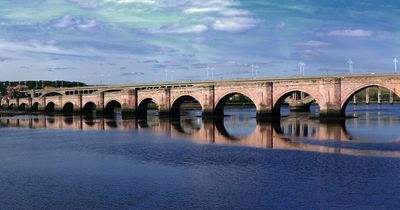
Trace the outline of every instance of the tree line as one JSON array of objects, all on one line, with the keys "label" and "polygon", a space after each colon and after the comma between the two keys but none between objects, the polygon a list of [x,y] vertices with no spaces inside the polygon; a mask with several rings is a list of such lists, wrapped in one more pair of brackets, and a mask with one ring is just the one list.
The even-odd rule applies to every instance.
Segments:
[{"label": "tree line", "polygon": [[20,86],[25,86],[29,89],[36,89],[49,88],[54,87],[52,88],[68,87],[87,86],[86,84],[82,82],[72,81],[56,80],[56,81],[47,80],[35,81],[31,80],[29,81],[0,81],[0,93],[3,95],[7,94],[7,88],[10,88]]},{"label": "tree line", "polygon": [[[377,102],[378,100],[378,87],[370,87],[369,90],[369,98],[370,102]],[[356,94],[356,102],[358,103],[362,103],[366,102],[366,96],[367,90],[365,89]],[[390,90],[389,90],[385,88],[381,88],[381,101],[384,102],[388,102],[390,99]],[[400,102],[400,97],[393,93],[393,98],[395,102]]]}]

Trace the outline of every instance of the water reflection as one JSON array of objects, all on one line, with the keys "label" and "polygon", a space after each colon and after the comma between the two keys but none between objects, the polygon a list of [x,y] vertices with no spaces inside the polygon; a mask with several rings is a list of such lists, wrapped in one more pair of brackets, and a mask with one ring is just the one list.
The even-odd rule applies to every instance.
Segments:
[{"label": "water reflection", "polygon": [[[179,118],[159,118],[152,114],[144,118],[124,120],[119,116],[113,119],[82,116],[46,116],[42,115],[30,116],[4,116],[0,118],[0,126],[37,129],[64,129],[87,130],[116,130],[129,131],[133,130],[159,133],[167,136],[189,140],[199,143],[250,146],[250,147],[308,151],[328,153],[336,153],[343,154],[400,157],[399,135],[396,131],[400,126],[400,122],[396,116],[380,115],[374,118],[369,117],[377,113],[361,114],[358,119],[353,119],[338,121],[322,121],[303,116],[296,115],[270,121],[257,122],[254,116],[244,114],[232,115],[222,118],[203,119],[195,112],[189,113]],[[388,131],[384,133],[370,128],[377,125],[384,125]],[[382,137],[385,141],[377,142],[372,133]],[[382,142],[391,144],[382,146]]]}]

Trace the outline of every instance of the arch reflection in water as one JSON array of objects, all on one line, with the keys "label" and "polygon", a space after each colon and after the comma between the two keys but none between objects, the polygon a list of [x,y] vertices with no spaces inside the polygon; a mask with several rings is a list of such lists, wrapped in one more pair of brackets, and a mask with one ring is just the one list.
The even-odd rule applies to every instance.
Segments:
[{"label": "arch reflection in water", "polygon": [[[302,119],[289,117],[278,120],[259,123],[255,118],[217,118],[209,119],[192,116],[184,116],[176,118],[160,118],[150,115],[144,118],[129,120],[124,120],[120,118],[96,118],[92,116],[48,116],[39,115],[35,116],[24,116],[0,117],[0,127],[8,127],[58,129],[93,130],[114,130],[129,131],[134,130],[159,133],[170,137],[190,140],[198,143],[213,144],[239,145],[262,148],[268,148],[290,150],[298,150],[331,153],[335,153],[359,155],[371,155],[400,156],[397,151],[379,151],[361,148],[353,149],[346,147],[337,146],[335,142],[339,142],[339,144],[347,144],[351,138],[346,130],[344,121],[337,121],[327,122],[309,119]],[[244,127],[246,132],[236,132],[237,127]]]},{"label": "arch reflection in water", "polygon": [[277,133],[282,135],[283,137],[295,139],[301,139],[324,140],[333,140],[338,141],[349,140],[353,139],[349,135],[345,126],[345,120],[338,120],[332,121],[328,120],[310,119],[307,115],[301,116],[292,112],[288,117],[282,118],[279,123],[274,123],[274,128]]},{"label": "arch reflection in water", "polygon": [[377,143],[390,142],[400,142],[400,136],[399,132],[400,126],[400,104],[394,103],[396,104],[369,104],[371,105],[363,104],[355,105],[349,104],[347,110],[349,113],[351,109],[352,116],[357,117],[355,118],[346,120],[346,126],[350,135],[357,141],[364,141]]},{"label": "arch reflection in water", "polygon": [[181,118],[173,118],[171,119],[171,123],[172,127],[179,132],[190,135],[194,135],[198,132],[199,132],[202,126],[202,122],[201,118],[183,117],[179,117]]}]

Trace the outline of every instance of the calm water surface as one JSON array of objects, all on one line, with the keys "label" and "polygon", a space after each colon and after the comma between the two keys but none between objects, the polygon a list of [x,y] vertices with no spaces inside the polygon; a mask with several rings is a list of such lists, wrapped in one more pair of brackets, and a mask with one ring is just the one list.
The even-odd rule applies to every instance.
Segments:
[{"label": "calm water surface", "polygon": [[98,117],[25,115],[11,116],[1,116],[0,122],[0,209],[344,209],[400,209],[400,203],[400,105],[349,105],[347,114],[358,118],[335,121],[314,120],[309,114],[293,114],[286,111],[287,117],[268,121],[256,122],[254,109],[226,109],[227,117],[203,120],[199,112],[190,111],[180,118],[162,119],[152,115],[141,119],[124,119],[119,115],[110,120]]}]

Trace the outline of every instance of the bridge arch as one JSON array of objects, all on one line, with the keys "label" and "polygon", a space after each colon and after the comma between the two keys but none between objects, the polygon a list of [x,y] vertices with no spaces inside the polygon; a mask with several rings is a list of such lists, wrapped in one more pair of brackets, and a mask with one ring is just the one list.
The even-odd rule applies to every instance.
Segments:
[{"label": "bridge arch", "polygon": [[320,103],[319,99],[315,93],[313,93],[310,91],[305,90],[296,88],[297,89],[293,89],[287,90],[282,93],[275,98],[274,99],[272,111],[274,115],[278,115],[279,116],[281,111],[281,107],[283,103],[289,97],[294,93],[303,93],[308,95],[310,103],[314,102],[319,105],[320,105]]},{"label": "bridge arch", "polygon": [[236,95],[238,95],[244,97],[244,99],[251,103],[251,107],[253,107],[257,109],[255,110],[259,110],[259,108],[255,102],[256,100],[251,97],[250,94],[237,91],[229,91],[231,92],[227,92],[220,97],[217,101],[214,109],[214,113],[219,115],[223,115],[224,113],[224,107],[228,101],[229,101]]},{"label": "bridge arch", "polygon": [[159,110],[159,104],[152,98],[146,98],[142,100],[138,103],[137,111],[136,109],[137,114],[142,115],[147,115],[149,108],[156,108],[156,110]]},{"label": "bridge arch", "polygon": [[27,105],[26,103],[21,103],[18,108],[20,112],[21,111],[26,111]]},{"label": "bridge arch", "polygon": [[373,87],[378,87],[386,89],[390,91],[394,94],[394,96],[400,97],[400,92],[396,92],[393,88],[388,86],[375,83],[373,84],[367,84],[359,86],[353,89],[345,96],[341,102],[341,111],[344,115],[347,106],[353,98],[353,97],[362,91],[368,88]]},{"label": "bridge arch", "polygon": [[67,102],[63,105],[62,112],[65,114],[69,114],[73,113],[74,109],[74,107],[73,103],[69,102]]},{"label": "bridge arch", "polygon": [[106,103],[104,110],[104,114],[114,114],[118,112],[121,112],[122,110],[122,105],[119,101],[115,100],[110,100],[110,101]]},{"label": "bridge arch", "polygon": [[18,107],[16,103],[12,103],[10,104],[8,109],[11,110],[18,109]]},{"label": "bridge arch", "polygon": [[203,106],[199,100],[196,97],[188,95],[184,95],[177,97],[172,103],[170,113],[174,115],[180,115],[182,107],[182,105],[186,103],[187,104],[189,103],[195,105],[193,106],[195,109],[197,104],[201,110],[203,110]]},{"label": "bridge arch", "polygon": [[94,103],[95,102],[89,101],[85,103],[82,108],[82,113],[85,114],[93,115],[96,112],[97,108],[96,104]]},{"label": "bridge arch", "polygon": [[32,104],[31,111],[39,111],[40,103],[39,102],[35,102]]},{"label": "bridge arch", "polygon": [[51,113],[56,111],[57,106],[54,102],[51,102],[47,103],[47,104],[45,108],[45,112],[47,112]]}]

